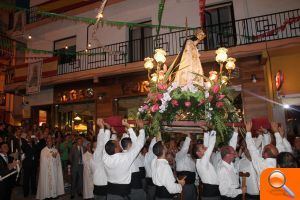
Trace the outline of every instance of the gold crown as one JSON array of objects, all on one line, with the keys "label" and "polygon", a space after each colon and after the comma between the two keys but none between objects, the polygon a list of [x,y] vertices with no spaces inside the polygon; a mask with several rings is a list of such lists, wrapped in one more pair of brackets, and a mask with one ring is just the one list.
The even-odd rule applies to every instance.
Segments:
[{"label": "gold crown", "polygon": [[200,28],[195,31],[195,35],[198,39],[199,40],[203,40],[206,36],[206,35],[202,29]]}]

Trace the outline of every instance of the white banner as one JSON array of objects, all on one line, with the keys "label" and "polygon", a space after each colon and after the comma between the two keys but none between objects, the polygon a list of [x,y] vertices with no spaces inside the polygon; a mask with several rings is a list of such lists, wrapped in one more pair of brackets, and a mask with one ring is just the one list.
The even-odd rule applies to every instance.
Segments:
[{"label": "white banner", "polygon": [[40,90],[41,79],[42,71],[43,61],[37,61],[39,62],[29,63],[28,68],[27,78],[26,91],[27,94],[31,94],[38,93]]}]

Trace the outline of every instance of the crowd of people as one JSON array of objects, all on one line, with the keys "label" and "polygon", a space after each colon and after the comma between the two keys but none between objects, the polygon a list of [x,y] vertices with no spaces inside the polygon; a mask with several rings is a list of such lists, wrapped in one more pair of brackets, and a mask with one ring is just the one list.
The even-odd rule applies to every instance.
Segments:
[{"label": "crowd of people", "polygon": [[40,127],[34,126],[30,129],[5,127],[3,122],[0,126],[0,200],[10,200],[12,191],[15,185],[22,185],[24,198],[34,194],[36,199],[47,199],[56,198],[65,194],[65,187],[67,182],[71,183],[71,199],[80,195],[84,199],[107,200],[154,200],[181,199],[186,200],[243,199],[260,199],[260,176],[263,170],[276,167],[289,168],[295,168],[299,166],[300,156],[300,138],[296,137],[289,143],[283,128],[276,123],[271,123],[271,131],[263,128],[253,131],[251,122],[245,123],[246,132],[245,136],[235,127],[228,144],[216,144],[217,133],[213,130],[205,132],[201,140],[197,139],[196,135],[186,132],[182,133],[177,137],[163,141],[159,133],[156,137],[149,137],[145,131],[143,121],[137,120],[135,130],[123,119],[122,124],[125,128],[125,133],[119,134],[107,123],[102,119],[97,119],[97,124],[99,131],[97,135],[90,134],[83,136],[76,133],[64,134],[57,129],[51,130],[46,126]]}]

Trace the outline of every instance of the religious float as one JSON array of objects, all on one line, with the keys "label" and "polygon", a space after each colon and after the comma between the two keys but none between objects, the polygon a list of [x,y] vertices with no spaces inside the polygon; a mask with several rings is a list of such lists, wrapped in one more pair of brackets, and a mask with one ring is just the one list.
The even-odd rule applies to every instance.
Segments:
[{"label": "religious float", "polygon": [[232,94],[233,90],[229,87],[231,78],[231,74],[235,67],[235,59],[230,57],[228,59],[227,49],[223,48],[216,49],[216,60],[220,66],[219,71],[210,71],[207,77],[204,75],[197,46],[197,44],[205,38],[205,33],[201,30],[196,30],[195,37],[186,40],[182,50],[177,56],[170,66],[165,65],[166,57],[166,52],[162,49],[156,49],[154,58],[145,58],[144,67],[148,70],[148,74],[150,86],[150,91],[143,105],[139,108],[138,115],[139,118],[150,122],[147,126],[148,132],[153,135],[163,132],[178,132],[187,131],[200,133],[208,129],[215,129],[218,133],[218,142],[225,141],[230,137],[234,125],[240,126],[241,119],[233,103]]}]

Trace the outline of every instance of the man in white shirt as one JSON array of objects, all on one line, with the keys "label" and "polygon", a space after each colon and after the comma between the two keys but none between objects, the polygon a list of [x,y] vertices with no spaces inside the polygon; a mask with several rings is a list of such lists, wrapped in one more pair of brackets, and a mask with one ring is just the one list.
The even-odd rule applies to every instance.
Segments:
[{"label": "man in white shirt", "polygon": [[220,199],[219,184],[218,177],[216,171],[214,167],[210,161],[210,158],[216,142],[216,132],[212,130],[210,134],[209,132],[204,133],[204,137],[205,145],[207,145],[208,146],[204,146],[204,144],[198,144],[195,149],[195,153],[199,159],[197,159],[196,164],[197,171],[200,177],[203,184],[203,191],[201,199],[204,200],[216,200]]},{"label": "man in white shirt", "polygon": [[144,160],[146,173],[147,193],[147,200],[154,200],[155,198],[155,185],[153,184],[152,177],[152,173],[151,166],[152,160],[157,158],[155,154],[153,152],[153,146],[155,145],[156,141],[156,137],[153,137],[150,143],[148,151],[145,155],[145,162]]},{"label": "man in white shirt", "polygon": [[[97,143],[96,148],[93,154],[93,157],[91,161],[91,168],[93,175],[93,176],[94,192],[93,190],[95,200],[106,200],[107,192],[107,176],[104,168],[104,164],[102,158],[105,145],[109,140],[110,138],[110,125],[106,123],[104,123],[103,119],[97,119],[97,125],[100,127],[99,132],[97,136]],[[106,125],[106,130],[105,128]]]},{"label": "man in white shirt", "polygon": [[274,145],[270,144],[266,145],[263,149],[261,154],[255,145],[251,132],[252,126],[252,122],[248,122],[244,125],[246,125],[246,132],[247,130],[246,136],[246,140],[247,148],[249,151],[253,165],[258,175],[258,184],[260,184],[260,176],[263,170],[267,169],[268,168],[275,168],[276,166],[276,158],[278,154],[278,150],[277,149]]},{"label": "man in white shirt", "polygon": [[176,154],[175,158],[176,164],[176,170],[178,178],[185,177],[185,184],[183,187],[183,200],[196,200],[197,198],[197,191],[195,185],[196,173],[196,169],[195,162],[191,156],[190,152],[191,152],[192,147],[190,134],[188,133],[186,138],[185,139],[181,148]]},{"label": "man in white shirt", "polygon": [[157,159],[154,159],[151,164],[152,175],[152,179],[154,184],[156,187],[156,200],[168,200],[173,198],[175,194],[183,192],[182,191],[182,187],[185,183],[185,182],[184,178],[180,180],[179,179],[177,184],[170,166],[166,158],[167,149],[166,148],[161,141],[158,141],[153,147],[153,152],[157,157]]},{"label": "man in white shirt", "polygon": [[[130,187],[131,185],[130,199],[133,200],[146,200],[146,194],[144,190],[143,191],[142,179],[139,169],[138,164],[137,155],[136,157],[130,168],[131,174],[131,180]],[[134,131],[133,130],[127,122],[123,122],[123,126],[124,124],[128,131],[128,132],[131,137],[131,138],[127,136],[123,137],[120,142],[123,150],[123,152],[128,152],[132,147],[133,142],[136,142],[137,138]]]},{"label": "man in white shirt", "polygon": [[218,167],[217,173],[219,181],[219,190],[221,195],[221,199],[227,200],[228,199],[241,199],[242,193],[246,193],[246,187],[242,188],[240,188],[239,181],[239,175],[233,164],[234,159],[236,158],[237,154],[235,150],[232,146],[223,146],[221,149],[221,156],[222,160]]},{"label": "man in white shirt", "polygon": [[285,135],[285,134],[284,130],[282,126],[279,127],[277,123],[273,122],[271,124],[272,130],[274,133],[275,138],[276,142],[276,148],[277,148],[279,153],[283,152],[287,152],[292,153],[293,151],[290,143],[287,139]]},{"label": "man in white shirt", "polygon": [[[243,152],[241,156],[241,159],[239,160],[237,165],[238,165],[239,172],[243,172],[244,173],[248,172],[250,175],[249,177],[246,177],[246,182],[247,188],[246,195],[247,199],[252,200],[259,200],[260,198],[259,194],[260,194],[259,186],[258,181],[258,175],[251,161],[251,157],[249,152],[246,146],[245,142],[244,142],[241,147],[241,151]],[[240,178],[240,182],[242,182],[242,178]]]},{"label": "man in white shirt", "polygon": [[[118,152],[118,143],[115,141],[108,141],[105,146],[105,151],[103,151],[103,160],[108,180],[107,200],[122,200],[127,199],[130,193],[131,171],[131,166],[137,156],[144,145],[145,141],[145,133],[144,128],[143,130],[144,125],[142,121],[138,120],[137,122],[137,126],[140,130],[139,135],[136,140],[137,141],[132,140],[132,147],[126,152]],[[130,137],[136,137],[132,135],[133,131],[130,131]]]}]

